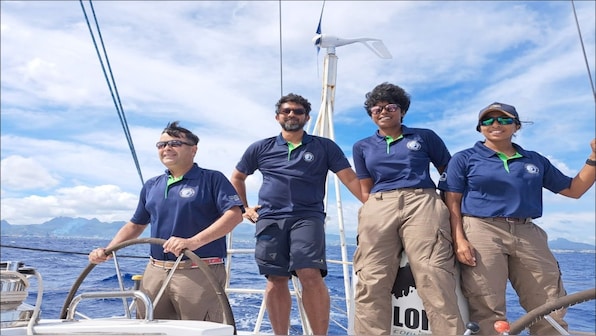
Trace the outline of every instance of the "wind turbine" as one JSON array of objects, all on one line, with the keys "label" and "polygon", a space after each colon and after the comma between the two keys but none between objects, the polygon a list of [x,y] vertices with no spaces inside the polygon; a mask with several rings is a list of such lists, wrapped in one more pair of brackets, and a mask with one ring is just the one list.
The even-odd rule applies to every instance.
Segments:
[{"label": "wind turbine", "polygon": [[[313,129],[312,134],[329,138],[335,140],[333,124],[333,118],[337,72],[337,62],[338,58],[335,53],[337,47],[357,43],[363,44],[380,58],[385,59],[392,59],[391,55],[381,40],[373,38],[363,38],[345,39],[329,35],[325,35],[321,33],[321,27],[322,11],[321,16],[313,42],[317,48],[318,53],[322,47],[326,49],[326,54],[324,60],[322,87],[322,97],[321,106]],[[341,201],[339,179],[334,174],[334,183],[337,208],[337,218],[340,238],[343,273],[346,303],[346,308],[347,316],[351,316],[353,308],[350,303],[352,300],[352,284],[350,283],[351,275],[348,265],[348,260],[343,219],[343,213]],[[327,200],[328,190],[326,190],[325,205],[327,209]]]}]

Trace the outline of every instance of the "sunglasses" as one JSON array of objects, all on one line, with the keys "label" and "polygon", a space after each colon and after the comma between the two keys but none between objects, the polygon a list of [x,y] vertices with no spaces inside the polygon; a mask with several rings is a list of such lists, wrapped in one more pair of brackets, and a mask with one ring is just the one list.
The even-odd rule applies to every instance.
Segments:
[{"label": "sunglasses", "polygon": [[306,110],[303,108],[284,108],[280,110],[279,110],[278,114],[281,114],[288,115],[293,111],[294,114],[297,115],[302,115],[306,114]]},{"label": "sunglasses", "polygon": [[380,107],[382,106],[375,106],[371,108],[370,107],[370,112],[375,115],[381,114],[380,113],[384,110],[385,110],[392,113],[397,111],[397,110],[402,107],[398,104],[387,104],[387,105]]},{"label": "sunglasses", "polygon": [[510,117],[489,117],[491,118],[487,118],[480,120],[480,125],[485,126],[490,126],[496,121],[501,125],[509,125],[514,123],[515,119]]},{"label": "sunglasses", "polygon": [[160,141],[156,143],[156,147],[159,149],[166,148],[164,147],[169,146],[173,148],[176,147],[180,147],[183,145],[194,146],[194,144],[189,143],[178,140],[172,140],[168,141]]}]

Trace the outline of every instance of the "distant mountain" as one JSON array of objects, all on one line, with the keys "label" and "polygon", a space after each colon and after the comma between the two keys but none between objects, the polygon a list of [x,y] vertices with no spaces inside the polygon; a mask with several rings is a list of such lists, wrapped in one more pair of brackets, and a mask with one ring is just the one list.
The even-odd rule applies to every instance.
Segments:
[{"label": "distant mountain", "polygon": [[[91,219],[64,217],[57,217],[41,224],[17,225],[13,225],[4,220],[0,221],[0,232],[5,236],[25,236],[62,237],[76,237],[99,238],[112,238],[116,233],[125,223],[124,221],[110,222],[109,223],[101,222],[95,218]],[[145,230],[142,237],[148,237],[150,233],[149,230]]]},{"label": "distant mountain", "polygon": [[[24,236],[65,237],[76,237],[99,238],[111,239],[122,226],[126,222],[122,221],[104,223],[94,218],[92,219],[64,217],[58,217],[41,224],[17,225],[13,225],[4,220],[0,220],[0,231],[3,236]],[[587,250],[596,250],[595,245],[570,241],[562,238],[549,241],[549,247],[553,250],[570,250],[574,251]],[[254,239],[255,231],[255,225],[243,222],[236,227],[233,233],[235,239],[249,240]],[[328,240],[335,241],[339,241],[339,236],[336,234],[328,234]],[[149,237],[151,231],[147,229],[143,232],[142,237]],[[354,237],[347,237],[347,244],[354,244]]]},{"label": "distant mountain", "polygon": [[[125,223],[124,221],[106,222],[102,222],[94,218],[93,219],[64,217],[57,217],[41,224],[30,224],[14,225],[4,220],[0,220],[0,233],[4,236],[29,236],[52,237],[71,237],[100,238],[111,239]],[[247,223],[240,223],[233,232],[238,239],[250,239],[254,238],[255,230],[255,226]],[[150,229],[147,228],[140,237],[150,237]]]},{"label": "distant mountain", "polygon": [[562,238],[557,238],[559,239],[549,241],[548,243],[549,247],[553,250],[569,250],[573,251],[588,250],[596,250],[596,246],[594,245],[576,242],[570,241],[566,239]]}]

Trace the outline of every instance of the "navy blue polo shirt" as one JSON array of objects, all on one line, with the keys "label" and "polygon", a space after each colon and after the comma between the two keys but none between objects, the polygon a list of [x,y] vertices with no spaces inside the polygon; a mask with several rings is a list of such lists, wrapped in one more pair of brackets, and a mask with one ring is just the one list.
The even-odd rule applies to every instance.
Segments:
[{"label": "navy blue polo shirt", "polygon": [[462,151],[455,154],[449,164],[444,178],[438,183],[441,190],[459,193],[463,194],[461,210],[462,214],[478,217],[497,217],[536,218],[541,217],[543,212],[542,189],[545,188],[556,193],[571,186],[572,178],[565,175],[552,165],[548,159],[533,151],[527,151],[516,144],[512,144],[519,155],[505,160],[501,159],[498,153],[485,146],[482,141],[478,141],[473,147]]},{"label": "navy blue polo shirt", "polygon": [[[227,178],[220,172],[201,168],[195,163],[191,169],[181,179],[168,186],[168,178],[170,174],[168,170],[164,174],[149,179],[144,185],[141,191],[138,206],[131,220],[132,223],[144,225],[151,223],[151,237],[167,239],[173,236],[184,238],[190,238],[208,227],[228,210],[236,206],[242,207],[242,203],[237,193]],[[226,242],[224,236],[193,251],[200,257],[226,257]],[[164,254],[162,246],[151,244],[151,257],[160,260],[177,260],[173,253]]]},{"label": "navy blue polo shirt", "polygon": [[323,202],[325,193],[326,180],[329,170],[335,173],[351,166],[340,147],[330,139],[304,133],[301,145],[292,149],[280,133],[278,136],[264,139],[254,143],[249,146],[236,166],[236,170],[250,176],[258,169],[264,178],[259,193],[258,204],[262,206],[258,211],[260,218],[267,218],[278,219],[299,216],[318,216],[324,221],[325,215]]},{"label": "navy blue polo shirt", "polygon": [[353,145],[354,166],[359,179],[371,178],[374,182],[370,193],[407,188],[437,188],[430,176],[429,167],[431,162],[436,167],[446,166],[451,156],[443,141],[436,133],[429,129],[411,128],[402,125],[402,136],[390,142],[377,131],[374,135],[360,140]]}]

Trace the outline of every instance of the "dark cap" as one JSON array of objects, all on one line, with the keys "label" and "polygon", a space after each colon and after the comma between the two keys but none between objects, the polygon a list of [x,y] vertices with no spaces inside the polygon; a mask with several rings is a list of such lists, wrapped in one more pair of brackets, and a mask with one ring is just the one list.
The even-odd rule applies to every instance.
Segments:
[{"label": "dark cap", "polygon": [[484,116],[490,112],[495,111],[501,112],[510,117],[515,119],[515,123],[519,125],[520,123],[518,114],[514,106],[497,102],[494,102],[480,111],[478,117],[479,122],[476,128],[477,131],[480,132],[480,120],[482,120]]},{"label": "dark cap", "polygon": [[480,111],[478,118],[478,120],[481,120],[484,116],[486,114],[493,111],[498,111],[503,113],[510,117],[514,118],[519,120],[519,116],[514,106],[501,103],[497,102],[495,102]]}]

